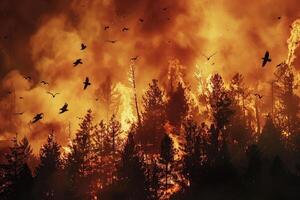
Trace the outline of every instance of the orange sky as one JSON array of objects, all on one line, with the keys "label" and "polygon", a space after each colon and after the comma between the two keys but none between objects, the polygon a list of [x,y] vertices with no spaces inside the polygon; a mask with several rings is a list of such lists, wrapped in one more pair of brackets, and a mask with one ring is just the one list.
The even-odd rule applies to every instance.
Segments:
[{"label": "orange sky", "polygon": [[[139,56],[136,65],[137,91],[140,98],[151,78],[158,78],[162,86],[166,84],[169,65],[176,61],[181,66],[184,79],[195,91],[196,83],[194,75],[197,64],[205,76],[216,72],[220,73],[227,79],[237,72],[243,73],[249,85],[263,91],[269,87],[267,81],[272,79],[272,73],[276,65],[285,60],[288,54],[287,43],[290,33],[290,24],[300,17],[299,0],[275,0],[255,1],[223,0],[190,0],[186,1],[178,0],[76,0],[72,1],[64,0],[46,1],[29,0],[25,1],[13,0],[1,0],[0,6],[0,139],[10,138],[16,131],[21,135],[27,135],[36,148],[45,141],[47,133],[52,129],[61,134],[57,136],[62,143],[66,141],[70,121],[72,134],[77,128],[78,117],[82,117],[90,107],[94,111],[97,120],[106,119],[104,103],[95,99],[100,98],[102,89],[109,78],[116,86],[115,91],[121,103],[118,112],[134,119],[135,112],[131,107],[131,92],[128,77],[130,58]],[[272,62],[265,68],[261,69],[261,58],[266,50],[270,51]],[[33,116],[41,112],[45,113],[45,118],[37,124],[27,125]],[[69,103],[69,112],[58,116],[59,109],[65,102]],[[92,84],[85,92],[82,88],[82,83],[88,75]],[[72,64],[78,58],[83,59],[83,65],[74,68]],[[61,93],[54,100],[46,91],[52,91]],[[202,55],[210,55],[216,52],[215,56],[208,62]],[[84,51],[80,50],[80,43],[85,43],[88,47]],[[294,67],[300,67],[300,59],[295,58]],[[49,81],[49,86],[40,85],[41,80]],[[17,112],[24,112],[22,116],[12,114],[13,109]],[[32,76],[32,81],[25,80],[22,76]],[[6,91],[14,91],[15,95],[8,95]],[[109,40],[118,40],[114,44],[107,42]],[[121,30],[125,27],[129,28],[128,32]],[[104,31],[105,26],[110,27]],[[127,119],[123,119],[123,125]],[[110,112],[117,108],[113,107]]]}]

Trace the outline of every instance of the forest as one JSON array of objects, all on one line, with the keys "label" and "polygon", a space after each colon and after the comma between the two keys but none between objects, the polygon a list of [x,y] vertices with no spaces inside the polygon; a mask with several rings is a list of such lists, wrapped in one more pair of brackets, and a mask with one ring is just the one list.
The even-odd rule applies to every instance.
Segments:
[{"label": "forest", "polygon": [[[220,74],[213,74],[201,89],[202,93],[197,97],[199,105],[195,104],[188,86],[178,79],[171,76],[169,87],[162,87],[156,78],[152,80],[142,98],[141,112],[137,110],[138,120],[130,125],[130,129],[125,132],[114,113],[109,120],[94,121],[94,111],[88,110],[81,122],[74,138],[70,138],[69,145],[63,148],[56,139],[57,132],[49,130],[48,140],[42,145],[38,157],[34,156],[28,138],[12,137],[12,144],[6,152],[0,166],[0,199],[57,200],[63,199],[78,200],[94,199],[115,200],[156,200],[160,199],[181,200],[207,199],[211,200],[228,199],[232,200],[249,199],[300,199],[300,99],[296,92],[298,85],[296,73],[289,65],[283,63],[276,68],[271,86],[272,107],[265,116],[261,111],[265,96],[256,92],[246,85],[242,74],[237,73],[226,83]],[[34,167],[30,164],[33,156],[39,163]]]}]

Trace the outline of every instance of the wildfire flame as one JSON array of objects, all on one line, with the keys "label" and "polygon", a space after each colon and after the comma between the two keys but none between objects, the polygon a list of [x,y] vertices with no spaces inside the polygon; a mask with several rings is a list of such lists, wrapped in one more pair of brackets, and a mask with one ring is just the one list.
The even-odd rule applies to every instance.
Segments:
[{"label": "wildfire flame", "polygon": [[286,63],[290,66],[292,64],[296,57],[295,52],[298,47],[299,47],[300,43],[300,19],[297,20],[292,23],[291,27],[291,31],[289,39],[287,40],[288,46],[288,54]]}]

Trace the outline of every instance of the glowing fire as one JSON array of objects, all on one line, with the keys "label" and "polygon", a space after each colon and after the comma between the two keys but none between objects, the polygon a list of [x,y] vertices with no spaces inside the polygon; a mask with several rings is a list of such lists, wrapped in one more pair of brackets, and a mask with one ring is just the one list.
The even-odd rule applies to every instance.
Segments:
[{"label": "glowing fire", "polygon": [[120,95],[120,107],[119,105],[120,120],[122,127],[122,128],[124,131],[128,131],[132,123],[136,121],[136,116],[134,115],[133,104],[133,100],[132,102],[133,96],[131,88],[128,87],[121,83],[117,83],[115,89]]},{"label": "glowing fire", "polygon": [[292,64],[296,57],[295,54],[296,49],[299,47],[300,43],[300,19],[297,20],[292,23],[291,28],[292,28],[291,31],[290,37],[287,41],[288,45],[288,54],[286,63],[290,66]]}]

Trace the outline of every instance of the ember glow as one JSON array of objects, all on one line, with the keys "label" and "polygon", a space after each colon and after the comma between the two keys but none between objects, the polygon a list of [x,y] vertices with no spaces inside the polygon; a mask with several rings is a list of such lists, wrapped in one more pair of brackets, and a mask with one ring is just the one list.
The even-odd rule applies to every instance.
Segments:
[{"label": "ember glow", "polygon": [[[79,132],[92,134],[91,149],[104,156],[92,161],[94,167],[100,161],[108,164],[93,170],[102,175],[92,179],[91,188],[81,188],[92,198],[105,199],[119,175],[116,168],[122,161],[122,153],[129,141],[133,133],[139,156],[144,154],[148,176],[153,175],[155,166],[166,173],[166,177],[159,176],[160,187],[155,196],[153,191],[156,187],[151,186],[153,199],[167,199],[171,198],[186,199],[194,194],[192,181],[196,181],[195,187],[205,183],[198,180],[190,180],[197,172],[185,171],[184,164],[189,153],[201,155],[201,161],[197,161],[203,170],[217,162],[215,158],[209,161],[210,155],[222,150],[235,153],[231,160],[235,166],[243,167],[251,145],[258,145],[263,131],[277,128],[287,153],[283,153],[281,159],[294,159],[291,151],[298,151],[298,146],[293,142],[298,132],[298,110],[300,55],[300,11],[299,0],[267,0],[259,2],[232,0],[139,0],[61,0],[45,1],[31,0],[26,1],[8,0],[0,0],[0,150],[7,151],[7,146],[12,146],[11,140],[17,135],[18,142],[25,136],[31,145],[33,157],[39,157],[43,146],[51,134],[55,135],[55,140],[61,147],[63,164],[61,168],[67,169],[68,158],[74,153],[72,149]],[[168,146],[168,137],[172,142],[174,153],[171,158],[163,158],[161,150],[164,140]],[[195,130],[200,138],[194,136],[192,144],[188,143],[189,137],[185,125],[191,120],[197,124]],[[298,178],[300,161],[296,160],[288,167]],[[111,153],[106,152],[105,140],[113,143]],[[39,162],[31,158],[29,166],[33,169]],[[262,68],[262,59],[268,51],[270,57],[265,57],[267,64]],[[248,135],[242,139],[237,130],[245,131]],[[82,129],[91,120],[89,131]],[[199,147],[202,151],[191,150],[193,145]],[[272,148],[260,150],[275,152]],[[151,100],[151,94],[158,95]],[[226,109],[218,109],[222,104]],[[95,189],[100,183],[101,189]],[[214,148],[214,141],[219,144]]]}]

